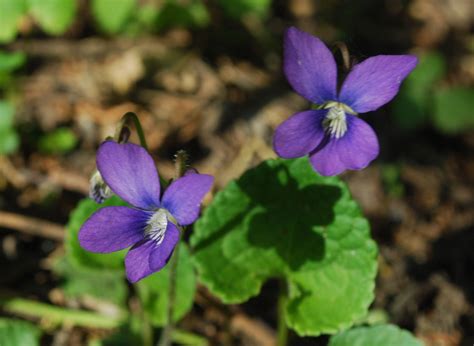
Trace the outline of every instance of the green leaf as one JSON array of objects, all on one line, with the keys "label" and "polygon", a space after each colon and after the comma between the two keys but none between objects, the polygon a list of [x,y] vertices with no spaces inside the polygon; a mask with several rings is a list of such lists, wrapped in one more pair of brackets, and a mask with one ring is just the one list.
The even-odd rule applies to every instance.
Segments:
[{"label": "green leaf", "polygon": [[[26,59],[26,55],[22,52],[15,52],[11,53],[5,52],[0,51],[0,73],[10,73],[19,68],[25,63]],[[0,0],[1,3],[2,0]]]},{"label": "green leaf", "polygon": [[61,35],[67,30],[72,23],[74,19],[77,5],[76,0],[27,0],[28,2],[30,12],[40,25],[45,32],[52,35]]},{"label": "green leaf", "polygon": [[5,346],[20,346],[25,345],[32,346],[39,345],[39,341],[41,333],[39,329],[34,325],[30,323],[24,321],[4,318],[0,318],[0,345]]},{"label": "green leaf", "polygon": [[322,177],[316,174],[305,157],[297,160],[270,160],[247,172],[238,180],[230,183],[223,191],[219,192],[196,224],[191,243],[194,248],[194,257],[200,279],[211,291],[226,303],[240,303],[258,294],[263,283],[270,278],[280,278],[287,281],[289,289],[289,300],[286,308],[288,325],[302,335],[318,335],[322,333],[332,333],[347,327],[366,314],[373,297],[374,281],[377,268],[377,248],[370,236],[369,224],[352,198],[345,184],[336,177]]},{"label": "green leaf", "polygon": [[78,235],[79,231],[83,223],[97,210],[103,207],[110,206],[121,206],[128,205],[117,196],[113,196],[103,203],[99,204],[88,198],[82,200],[70,215],[70,218],[67,226],[67,230],[65,242],[66,246],[66,254],[71,263],[94,269],[115,269],[123,271],[124,266],[123,261],[127,250],[124,250],[107,254],[100,254],[88,252],[79,246]]},{"label": "green leaf", "polygon": [[14,114],[14,108],[11,103],[4,101],[0,100],[0,131],[4,131],[8,130],[12,127]]},{"label": "green leaf", "polygon": [[18,134],[12,129],[8,129],[10,130],[0,130],[0,154],[7,155],[12,153],[16,151],[19,145],[20,141]]},{"label": "green leaf", "polygon": [[136,0],[92,0],[92,12],[101,29],[107,33],[110,34],[118,33],[123,27],[135,9],[136,5]]},{"label": "green leaf", "polygon": [[423,346],[422,342],[416,339],[412,334],[393,325],[385,324],[387,325],[377,325],[369,327],[360,327],[348,330],[331,337],[328,346],[381,346],[379,345],[388,346]]},{"label": "green leaf", "polygon": [[26,10],[24,0],[0,0],[0,11],[1,15],[0,26],[0,43],[7,43],[12,41],[16,36],[19,23]]},{"label": "green leaf", "polygon": [[434,124],[442,131],[448,133],[458,133],[470,129],[474,127],[474,118],[473,114],[474,104],[474,88],[455,87],[455,88],[438,90],[434,96]]},{"label": "green leaf", "polygon": [[168,0],[160,10],[156,18],[156,22],[157,30],[165,29],[166,28],[179,26],[186,27],[201,27],[205,26],[209,23],[210,17],[206,7],[201,0],[188,0],[183,2],[175,0]]},{"label": "green leaf", "polygon": [[89,346],[118,346],[141,345],[145,345],[149,344],[143,340],[144,335],[143,331],[144,325],[143,319],[133,314],[129,314],[127,323],[121,326],[117,332],[113,334],[108,336],[102,340],[97,340],[93,343],[89,343]]},{"label": "green leaf", "polygon": [[13,128],[13,124],[14,110],[13,106],[9,103],[5,101],[0,101],[0,154],[7,155],[16,151],[19,145],[20,140],[18,135]]},{"label": "green leaf", "polygon": [[258,16],[263,18],[267,16],[270,9],[271,4],[271,0],[235,0],[231,1],[225,0],[218,0],[219,4],[228,15],[236,19],[240,19],[244,16],[250,14]]},{"label": "green leaf", "polygon": [[38,145],[41,152],[53,154],[61,154],[66,153],[72,150],[76,146],[77,142],[76,136],[72,130],[68,128],[62,127],[64,128],[59,128],[50,133],[45,135],[40,138]]},{"label": "green leaf", "polygon": [[64,279],[62,286],[67,297],[76,298],[80,298],[86,296],[90,296],[98,298],[103,301],[107,301],[120,306],[124,306],[128,293],[128,289],[124,279],[123,273],[116,271],[91,269],[72,263],[64,258],[56,265],[55,270],[57,274],[61,275]]},{"label": "green leaf", "polygon": [[444,75],[446,69],[444,57],[437,53],[429,53],[420,57],[419,64],[403,83],[402,87],[393,104],[393,114],[400,127],[406,129],[412,129],[417,127],[427,120],[430,113],[430,109],[432,97],[432,93],[435,85]]},{"label": "green leaf", "polygon": [[[138,293],[145,311],[148,313],[150,320],[155,326],[162,326],[166,323],[169,280],[169,265],[158,272],[140,281],[137,285]],[[196,279],[190,256],[189,251],[183,242],[178,249],[178,256],[175,303],[173,317],[176,322],[180,319],[192,308],[196,287]]]}]

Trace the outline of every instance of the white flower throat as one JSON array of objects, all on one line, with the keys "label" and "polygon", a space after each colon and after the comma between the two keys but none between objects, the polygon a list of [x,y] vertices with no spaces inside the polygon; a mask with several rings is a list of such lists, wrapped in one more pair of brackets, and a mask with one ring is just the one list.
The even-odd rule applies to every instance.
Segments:
[{"label": "white flower throat", "polygon": [[327,133],[333,138],[340,139],[347,131],[347,126],[346,113],[354,115],[358,113],[353,111],[350,107],[342,103],[334,101],[331,101],[326,103],[321,106],[322,109],[328,109],[327,115],[323,121],[323,126]]},{"label": "white flower throat", "polygon": [[144,232],[146,237],[147,236],[154,241],[159,245],[163,241],[165,233],[168,223],[168,218],[167,216],[168,212],[164,209],[160,208],[155,212],[147,222],[147,225]]}]

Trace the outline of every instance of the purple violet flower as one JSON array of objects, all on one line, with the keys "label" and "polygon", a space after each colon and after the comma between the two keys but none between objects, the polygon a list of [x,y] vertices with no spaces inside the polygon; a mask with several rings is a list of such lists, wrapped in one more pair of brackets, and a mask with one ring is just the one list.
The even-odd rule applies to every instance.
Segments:
[{"label": "purple violet flower", "polygon": [[173,181],[161,198],[159,176],[152,158],[144,148],[134,144],[119,144],[113,141],[106,141],[100,147],[97,154],[97,167],[105,182],[112,191],[134,207],[117,206],[105,207],[95,212],[82,226],[78,235],[80,244],[86,250],[97,253],[108,253],[121,250],[132,246],[125,258],[126,275],[129,281],[133,283],[163,268],[166,264],[179,240],[180,234],[179,226],[185,226],[194,222],[199,214],[201,201],[212,186],[214,178],[209,175],[192,173]]},{"label": "purple violet flower", "polygon": [[354,66],[343,83],[339,91],[337,89],[337,68],[333,55],[320,39],[291,26],[286,33],[284,43],[284,72],[290,84],[297,93],[318,106],[316,110],[309,110],[297,113],[285,121],[276,129],[273,141],[274,150],[282,158],[293,158],[309,155],[313,168],[322,175],[329,176],[340,174],[347,169],[358,170],[366,167],[379,154],[379,145],[376,135],[371,127],[357,116],[358,114],[373,111],[387,103],[397,95],[402,80],[416,67],[417,57],[410,55],[380,55],[369,58]]}]

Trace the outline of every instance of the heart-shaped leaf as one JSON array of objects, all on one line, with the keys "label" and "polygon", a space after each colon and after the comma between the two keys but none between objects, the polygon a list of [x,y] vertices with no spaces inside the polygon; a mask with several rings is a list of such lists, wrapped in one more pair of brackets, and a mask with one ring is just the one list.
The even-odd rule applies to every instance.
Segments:
[{"label": "heart-shaped leaf", "polygon": [[289,298],[286,308],[287,323],[301,335],[318,335],[322,333],[334,333],[349,326],[367,313],[367,309],[373,298],[374,281],[377,268],[377,248],[370,236],[369,224],[352,198],[345,184],[335,177],[322,177],[316,174],[306,158],[292,160],[270,160],[249,171],[218,194],[197,223],[191,241],[194,251],[194,259],[202,282],[217,296],[227,303],[240,303],[258,294],[263,283],[271,278],[280,278],[288,282]]},{"label": "heart-shaped leaf", "polygon": [[407,331],[401,329],[394,325],[383,324],[385,325],[378,325],[367,327],[360,327],[348,330],[334,336],[330,340],[328,346],[379,346],[383,345],[392,346],[422,346],[422,343]]}]

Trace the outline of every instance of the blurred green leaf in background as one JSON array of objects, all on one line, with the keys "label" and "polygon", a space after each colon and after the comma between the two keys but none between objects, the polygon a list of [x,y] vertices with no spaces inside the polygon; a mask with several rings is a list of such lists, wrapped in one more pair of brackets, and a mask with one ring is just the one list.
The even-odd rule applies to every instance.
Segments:
[{"label": "blurred green leaf in background", "polygon": [[72,150],[76,145],[78,141],[77,137],[71,129],[66,127],[56,129],[50,133],[43,135],[39,140],[38,146],[40,151],[45,153],[54,154],[61,154],[66,153]]},{"label": "blurred green leaf in background", "polygon": [[5,101],[0,101],[0,153],[5,155],[13,153],[18,147],[19,143],[19,137],[13,127],[14,107],[9,103]]},{"label": "blurred green leaf in background", "polygon": [[442,131],[451,134],[461,132],[469,129],[474,128],[474,88],[462,87],[452,87],[454,88],[438,89],[434,95],[434,111],[433,113],[435,126]]},{"label": "blurred green leaf in background", "polygon": [[260,18],[264,18],[268,15],[272,1],[273,0],[231,0],[233,1],[225,0],[218,0],[219,4],[227,15],[233,18],[238,20],[247,15],[251,15],[256,16]]},{"label": "blurred green leaf in background", "polygon": [[440,53],[430,52],[420,57],[419,63],[415,70],[411,73],[403,84],[401,89],[393,104],[393,110],[394,116],[399,126],[403,129],[413,129],[418,127],[428,120],[430,116],[432,101],[432,94],[437,82],[444,77],[446,68],[444,58]]},{"label": "blurred green leaf in background", "polygon": [[184,1],[172,0],[167,0],[161,8],[160,8],[155,20],[156,30],[160,30],[175,26],[182,27],[204,27],[210,22],[210,16],[206,7],[201,0],[188,0]]},{"label": "blurred green leaf in background", "polygon": [[0,25],[0,43],[7,43],[13,40],[16,36],[18,31],[18,27],[22,18],[26,11],[26,5],[24,0],[0,0],[0,12],[1,16]]},{"label": "blurred green leaf in background", "polygon": [[75,17],[77,4],[76,0],[27,0],[29,8],[31,14],[45,32],[51,35],[59,35],[64,33],[72,23]]},{"label": "blurred green leaf in background", "polygon": [[28,322],[14,319],[0,318],[0,345],[5,346],[34,346],[39,345],[39,341],[41,333],[38,327]]},{"label": "blurred green leaf in background", "polygon": [[106,302],[112,303],[118,306],[125,306],[126,299],[128,294],[128,289],[123,276],[123,273],[115,270],[111,271],[106,269],[92,269],[75,264],[63,257],[55,267],[55,272],[64,279],[62,286],[64,290],[66,297],[73,298],[94,297]]},{"label": "blurred green leaf in background", "polygon": [[26,55],[21,52],[12,52],[12,53],[0,51],[0,89],[7,89],[11,87],[13,83],[14,79],[13,72],[23,66],[26,61]]},{"label": "blurred green leaf in background", "polygon": [[133,13],[136,7],[136,0],[92,0],[91,5],[92,13],[100,28],[107,34],[114,34],[120,32]]}]

